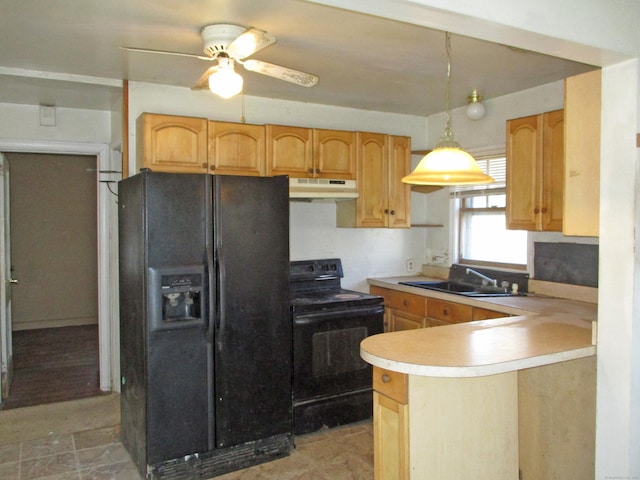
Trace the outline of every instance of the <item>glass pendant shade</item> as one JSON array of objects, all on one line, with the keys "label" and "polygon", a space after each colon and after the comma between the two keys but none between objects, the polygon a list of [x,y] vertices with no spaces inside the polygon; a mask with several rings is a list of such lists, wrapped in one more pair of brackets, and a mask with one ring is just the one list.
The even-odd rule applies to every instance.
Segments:
[{"label": "glass pendant shade", "polygon": [[218,58],[218,71],[209,77],[209,87],[212,92],[223,98],[229,98],[241,92],[243,87],[243,78],[234,71],[234,60],[227,58]]},{"label": "glass pendant shade", "polygon": [[479,102],[473,102],[468,105],[466,111],[467,117],[472,120],[478,120],[483,118],[485,114],[485,108],[483,104]]},{"label": "glass pendant shade", "polygon": [[411,174],[402,178],[402,182],[419,185],[440,185],[444,186],[451,185],[480,184],[492,183],[494,179],[483,172],[478,166],[475,160],[471,155],[455,145],[439,146],[423,157],[417,166]]},{"label": "glass pendant shade", "polygon": [[469,119],[474,120],[478,120],[483,118],[485,114],[485,108],[482,102],[482,96],[478,94],[477,90],[474,89],[469,97],[468,96],[469,103],[466,110],[466,114]]}]

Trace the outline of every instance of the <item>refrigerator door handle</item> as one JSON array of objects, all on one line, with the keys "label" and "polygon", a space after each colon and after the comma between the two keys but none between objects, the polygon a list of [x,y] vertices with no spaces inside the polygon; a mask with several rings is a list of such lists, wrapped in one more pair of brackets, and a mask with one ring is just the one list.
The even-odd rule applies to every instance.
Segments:
[{"label": "refrigerator door handle", "polygon": [[[215,330],[216,334],[224,327],[226,310],[225,301],[225,294],[224,290],[225,282],[225,273],[223,253],[221,247],[216,248],[216,260],[218,287],[218,297],[217,314],[215,317]],[[220,343],[217,348],[220,349],[222,345]]]},{"label": "refrigerator door handle", "polygon": [[207,274],[209,287],[208,290],[207,315],[207,342],[213,344],[214,327],[215,323],[217,282],[216,281],[217,276],[216,271],[216,263],[214,255],[210,246],[206,245],[206,250]]}]

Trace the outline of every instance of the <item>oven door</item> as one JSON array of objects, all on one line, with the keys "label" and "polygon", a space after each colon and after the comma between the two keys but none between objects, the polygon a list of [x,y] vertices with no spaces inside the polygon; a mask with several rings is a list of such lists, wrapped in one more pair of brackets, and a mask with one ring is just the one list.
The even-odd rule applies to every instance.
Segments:
[{"label": "oven door", "polygon": [[345,309],[298,313],[294,313],[294,321],[293,362],[294,366],[293,391],[294,404],[306,400],[333,396],[372,387],[372,367],[360,358],[360,343],[365,337],[383,332],[383,305],[375,306],[349,307]]}]

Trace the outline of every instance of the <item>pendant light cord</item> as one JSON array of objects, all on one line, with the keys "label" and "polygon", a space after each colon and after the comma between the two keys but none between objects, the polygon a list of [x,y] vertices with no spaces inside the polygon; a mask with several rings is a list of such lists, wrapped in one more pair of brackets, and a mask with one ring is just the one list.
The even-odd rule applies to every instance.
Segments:
[{"label": "pendant light cord", "polygon": [[445,44],[447,59],[447,77],[445,97],[445,104],[446,122],[443,137],[440,143],[445,143],[450,144],[455,143],[453,137],[452,122],[450,106],[451,86],[451,48],[450,33],[446,31]]}]

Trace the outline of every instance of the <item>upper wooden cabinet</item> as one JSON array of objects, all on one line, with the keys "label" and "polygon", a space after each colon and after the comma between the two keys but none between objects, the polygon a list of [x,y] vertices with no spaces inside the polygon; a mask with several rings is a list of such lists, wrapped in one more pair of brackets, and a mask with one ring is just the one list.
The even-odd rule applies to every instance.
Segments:
[{"label": "upper wooden cabinet", "polygon": [[599,236],[600,131],[601,115],[601,70],[595,71],[567,78],[565,82],[565,169],[564,182],[565,196],[564,201],[563,235],[586,236]]},{"label": "upper wooden cabinet", "polygon": [[266,139],[267,175],[271,176],[278,175],[288,175],[293,178],[304,178],[313,176],[313,138],[312,129],[307,128],[276,125],[266,125]]},{"label": "upper wooden cabinet", "polygon": [[267,141],[267,175],[288,175],[293,178],[315,178],[356,179],[356,153],[355,132],[274,125],[266,125]]},{"label": "upper wooden cabinet", "polygon": [[375,133],[357,132],[358,164],[357,176],[359,197],[351,201],[338,203],[337,210],[339,227],[390,228],[410,228],[410,186],[401,182],[401,178],[409,173],[411,156],[410,147],[410,138]]},{"label": "upper wooden cabinet", "polygon": [[137,118],[137,167],[134,174],[141,168],[148,168],[155,171],[170,172],[201,173],[207,172],[208,168],[207,151],[207,120],[202,118],[175,116],[144,113]]},{"label": "upper wooden cabinet", "polygon": [[265,127],[261,125],[256,125],[213,121],[209,121],[208,135],[209,161],[209,171],[214,174],[254,176],[264,176],[266,171],[265,158]]},{"label": "upper wooden cabinet", "polygon": [[506,150],[507,162],[507,205],[506,209],[507,227],[511,229],[528,230],[562,231],[562,225],[564,181],[564,113],[562,109],[538,115],[515,119],[507,121],[507,146]]}]

